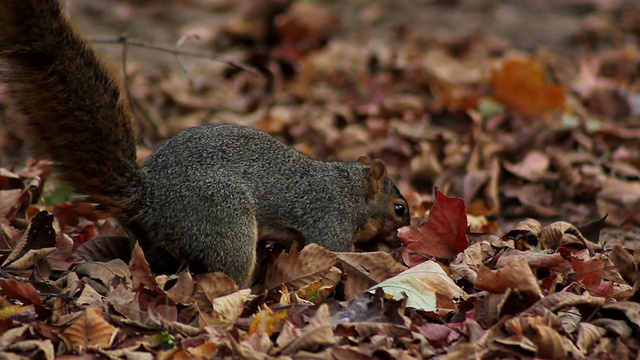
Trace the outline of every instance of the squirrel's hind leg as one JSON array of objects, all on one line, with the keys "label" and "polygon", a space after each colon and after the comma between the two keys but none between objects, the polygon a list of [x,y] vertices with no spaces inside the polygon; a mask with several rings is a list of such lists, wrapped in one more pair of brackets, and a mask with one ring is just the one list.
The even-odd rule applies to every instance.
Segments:
[{"label": "squirrel's hind leg", "polygon": [[254,199],[247,190],[235,180],[209,176],[208,183],[195,185],[187,181],[180,181],[176,176],[171,178],[174,182],[168,185],[163,181],[157,181],[155,191],[158,195],[148,211],[141,214],[152,233],[155,244],[163,246],[168,252],[188,261],[190,270],[197,273],[210,272],[223,272],[242,286],[250,286],[256,261],[257,233],[257,222],[254,210]]},{"label": "squirrel's hind leg", "polygon": [[[189,204],[199,213],[192,221],[187,221],[190,225],[191,237],[180,240],[180,244],[186,251],[180,252],[187,255],[191,269],[197,272],[223,272],[234,280],[241,286],[249,286],[253,275],[256,262],[256,253],[258,233],[257,221],[254,211],[254,200],[246,190],[239,184],[227,179],[218,179],[217,184],[212,184],[203,196],[197,198],[196,203]],[[195,200],[192,196],[190,201]]]}]

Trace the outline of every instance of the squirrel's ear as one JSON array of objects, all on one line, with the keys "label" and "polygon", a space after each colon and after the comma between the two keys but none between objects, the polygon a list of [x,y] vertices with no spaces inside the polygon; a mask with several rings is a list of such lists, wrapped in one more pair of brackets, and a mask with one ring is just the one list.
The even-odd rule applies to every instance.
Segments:
[{"label": "squirrel's ear", "polygon": [[371,160],[368,156],[365,155],[358,157],[357,161],[361,162],[367,165],[370,165],[372,161]]},{"label": "squirrel's ear", "polygon": [[383,191],[386,178],[387,178],[387,172],[385,164],[382,160],[376,159],[371,162],[369,172],[367,176],[367,194],[368,198],[374,198]]}]

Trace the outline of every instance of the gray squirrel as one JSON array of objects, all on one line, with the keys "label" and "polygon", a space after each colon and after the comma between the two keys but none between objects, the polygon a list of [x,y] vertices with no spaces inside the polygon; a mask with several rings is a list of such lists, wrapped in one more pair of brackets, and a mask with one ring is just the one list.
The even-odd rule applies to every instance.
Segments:
[{"label": "gray squirrel", "polygon": [[287,245],[300,240],[301,245],[315,243],[334,251],[351,251],[354,244],[390,236],[398,227],[409,224],[409,208],[405,199],[387,175],[385,163],[364,157],[355,162],[333,162],[314,160],[294,150],[267,134],[248,127],[226,124],[203,125],[185,130],[168,140],[153,153],[141,167],[137,165],[134,133],[132,129],[132,110],[120,85],[66,18],[58,0],[2,0],[0,4],[0,81],[6,85],[8,97],[24,117],[37,152],[52,158],[62,179],[107,208],[142,246],[155,272],[175,271],[184,259],[194,272],[223,272],[242,285],[248,285],[253,274],[258,239],[268,238]]}]

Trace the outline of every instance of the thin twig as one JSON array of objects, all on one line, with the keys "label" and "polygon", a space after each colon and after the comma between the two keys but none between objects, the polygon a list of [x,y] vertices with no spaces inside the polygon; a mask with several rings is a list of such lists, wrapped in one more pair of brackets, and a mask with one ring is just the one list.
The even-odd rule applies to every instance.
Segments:
[{"label": "thin twig", "polygon": [[[194,89],[196,88],[195,83],[185,63],[182,58],[179,54],[174,54],[190,84],[191,88]],[[178,47],[182,47],[186,41],[190,39],[194,39],[199,40],[199,36],[194,33],[189,33],[184,36],[177,41],[176,46]]]},{"label": "thin twig", "polygon": [[175,54],[187,56],[211,59],[224,63],[230,66],[238,68],[258,75],[265,76],[258,69],[249,65],[234,61],[218,55],[212,52],[186,49],[182,49],[175,46],[161,45],[150,43],[145,41],[124,36],[120,36],[115,38],[96,38],[89,40],[94,43],[109,44],[122,44],[163,51]]}]

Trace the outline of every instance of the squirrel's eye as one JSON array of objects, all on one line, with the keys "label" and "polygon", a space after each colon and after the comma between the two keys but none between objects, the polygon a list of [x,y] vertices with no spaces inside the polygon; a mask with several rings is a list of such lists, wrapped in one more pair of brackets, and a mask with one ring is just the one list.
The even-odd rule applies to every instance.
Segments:
[{"label": "squirrel's eye", "polygon": [[402,217],[405,213],[405,206],[402,204],[395,204],[394,207],[395,214],[399,217]]}]

